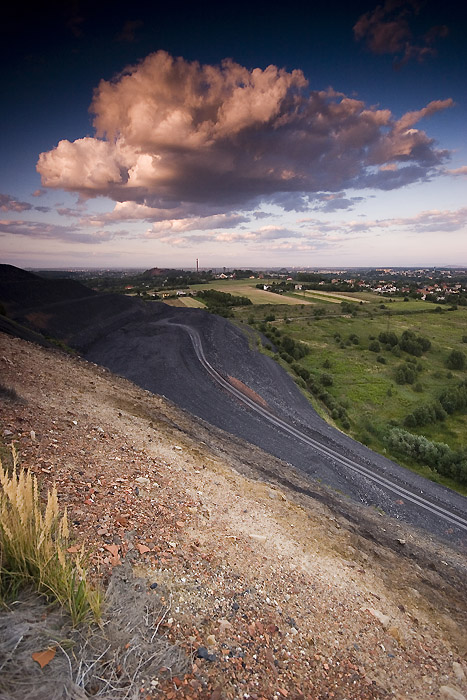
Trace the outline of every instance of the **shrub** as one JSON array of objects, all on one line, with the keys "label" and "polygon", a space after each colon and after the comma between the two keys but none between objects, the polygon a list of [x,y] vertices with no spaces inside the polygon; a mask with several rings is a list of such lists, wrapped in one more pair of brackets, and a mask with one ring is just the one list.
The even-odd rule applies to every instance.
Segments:
[{"label": "shrub", "polygon": [[466,358],[465,354],[461,351],[457,350],[452,350],[448,357],[446,361],[446,366],[450,369],[457,370],[461,370],[465,368],[466,362]]},{"label": "shrub", "polygon": [[416,374],[413,368],[409,366],[405,365],[400,365],[396,370],[395,379],[397,384],[413,384],[415,380]]},{"label": "shrub", "polygon": [[379,334],[378,339],[381,343],[388,345],[392,347],[398,344],[398,338],[396,334],[394,332],[390,331],[384,331]]},{"label": "shrub", "polygon": [[381,348],[379,342],[375,340],[374,340],[369,343],[368,349],[373,352],[378,353],[380,352]]},{"label": "shrub", "polygon": [[37,590],[68,609],[74,625],[91,615],[98,619],[100,615],[100,595],[98,591],[92,590],[87,580],[83,562],[84,554],[83,550],[72,560],[67,551],[69,534],[66,508],[60,515],[55,484],[47,496],[47,503],[45,511],[42,507],[36,478],[22,468],[17,472],[16,453],[13,449],[13,469],[10,477],[0,461],[0,556],[1,560],[0,581],[0,594],[2,599],[15,594],[19,587],[32,584]]},{"label": "shrub", "polygon": [[333,384],[333,378],[331,374],[327,373],[323,373],[320,377],[320,381],[323,386],[332,386]]},{"label": "shrub", "polygon": [[416,357],[420,357],[422,354],[430,349],[431,343],[429,339],[420,335],[417,336],[413,331],[405,330],[399,342],[400,349]]},{"label": "shrub", "polygon": [[383,356],[379,355],[378,355],[376,359],[377,361],[378,362],[382,364],[386,364],[386,360]]},{"label": "shrub", "polygon": [[452,451],[446,443],[433,442],[421,435],[415,435],[399,428],[393,428],[388,433],[385,440],[389,448],[402,455],[411,457],[416,461],[422,464],[426,464],[435,469],[440,473],[453,478],[461,483],[467,483],[467,458],[465,453]]}]

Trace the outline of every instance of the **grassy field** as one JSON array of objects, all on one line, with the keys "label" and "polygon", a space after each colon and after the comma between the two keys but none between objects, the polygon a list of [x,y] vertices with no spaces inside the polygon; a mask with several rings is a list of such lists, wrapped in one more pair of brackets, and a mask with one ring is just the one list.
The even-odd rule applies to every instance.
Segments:
[{"label": "grassy field", "polygon": [[[352,296],[337,292],[331,292],[316,290],[302,290],[296,292],[293,296],[302,296],[306,299],[316,299],[320,301],[326,301],[334,303],[340,303],[343,301],[349,301],[355,303],[360,303],[362,300],[364,304],[369,302],[362,297],[356,295]],[[374,301],[374,297],[373,295],[372,301]]]},{"label": "grassy field", "polygon": [[[281,304],[287,305],[310,304],[310,302],[302,299],[298,299],[289,296],[279,295],[263,290],[257,289],[256,286],[259,280],[217,280],[209,284],[197,285],[191,285],[190,291],[199,291],[208,289],[212,289],[238,296],[244,296],[250,299],[253,304],[277,304],[279,299]],[[264,284],[268,284],[268,280],[264,280]]]},{"label": "grassy field", "polygon": [[[437,312],[431,303],[418,301],[387,303],[376,297],[373,302],[359,307],[357,315],[327,314],[321,318],[291,317],[286,320],[279,318],[265,326],[276,327],[281,334],[306,344],[310,352],[294,364],[304,368],[319,385],[324,374],[331,378],[326,390],[346,412],[350,426],[342,426],[336,417],[336,425],[360,441],[385,454],[388,447],[383,438],[390,426],[403,426],[404,419],[417,407],[434,403],[444,389],[454,389],[467,375],[465,370],[449,370],[446,365],[448,354],[454,349],[467,353],[467,345],[462,339],[467,334],[467,309],[460,306],[457,310]],[[413,434],[426,436],[429,440],[446,443],[453,450],[467,450],[467,414],[456,412],[444,420],[408,429]],[[398,358],[381,343],[379,351],[371,351],[369,347],[382,331],[394,331],[400,339],[404,330],[410,330],[429,338],[432,347],[420,357],[413,357],[404,352]],[[417,375],[413,384],[397,384],[396,379],[397,367],[409,365],[408,360],[416,361]],[[406,465],[454,488],[454,482],[406,459]],[[333,424],[331,412],[314,396],[313,401]],[[280,361],[297,378],[288,363]],[[455,486],[467,495],[467,488]],[[395,459],[404,462],[399,454]]]},{"label": "grassy field", "polygon": [[205,304],[201,301],[195,298],[191,297],[180,297],[176,298],[170,299],[165,299],[164,302],[168,305],[177,307],[200,308],[206,309]]}]

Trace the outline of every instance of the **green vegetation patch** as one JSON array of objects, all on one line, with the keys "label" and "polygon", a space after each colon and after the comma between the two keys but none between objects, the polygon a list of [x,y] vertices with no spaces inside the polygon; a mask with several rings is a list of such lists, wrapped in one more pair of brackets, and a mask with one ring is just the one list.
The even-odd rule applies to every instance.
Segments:
[{"label": "green vegetation patch", "polygon": [[[277,349],[276,355],[326,418],[361,442],[427,476],[464,491],[463,456],[466,450],[467,422],[465,371],[460,353],[465,354],[465,329],[467,325],[467,310],[464,306],[452,311],[435,312],[433,304],[421,301],[385,303],[379,298],[362,306],[351,305],[357,314],[343,313],[342,306],[333,313],[318,317],[312,315],[283,318],[276,313],[273,320],[256,325]],[[422,437],[431,443],[444,443],[455,457],[448,467],[445,459],[438,466],[426,460],[424,452],[403,454],[387,436],[395,428],[406,431],[417,439]],[[295,349],[305,346],[307,351],[301,355]]]}]

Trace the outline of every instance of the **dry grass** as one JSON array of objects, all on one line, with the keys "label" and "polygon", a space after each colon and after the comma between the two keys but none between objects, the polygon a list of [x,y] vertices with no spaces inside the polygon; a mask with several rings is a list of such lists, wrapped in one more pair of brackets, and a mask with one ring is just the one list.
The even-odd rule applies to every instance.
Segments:
[{"label": "dry grass", "polygon": [[[100,624],[72,626],[69,616],[61,608],[50,609],[42,597],[24,591],[9,610],[0,611],[0,700],[84,700],[90,697],[98,697],[102,700],[139,700],[142,696],[140,690],[143,685],[149,693],[161,678],[180,677],[191,670],[191,660],[180,647],[172,644],[161,634],[160,627],[170,609],[170,603],[163,603],[155,592],[148,589],[148,582],[134,577],[130,563],[115,568],[105,598]],[[32,659],[32,653],[47,649],[55,649],[55,657],[42,669]]]},{"label": "dry grass", "polygon": [[30,472],[18,467],[16,451],[12,447],[13,465],[10,475],[0,462],[0,603],[16,596],[18,589],[25,585],[33,586],[37,591],[58,602],[69,611],[74,625],[89,617],[100,618],[101,594],[88,583],[84,564],[84,551],[78,552],[72,558],[68,552],[69,536],[67,512],[60,513],[55,485],[48,493],[46,508],[42,506],[36,478]]}]

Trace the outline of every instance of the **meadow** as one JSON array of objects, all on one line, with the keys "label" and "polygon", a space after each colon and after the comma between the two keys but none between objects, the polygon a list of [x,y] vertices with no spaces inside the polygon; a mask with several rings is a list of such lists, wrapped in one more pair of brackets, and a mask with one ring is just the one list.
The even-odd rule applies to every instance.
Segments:
[{"label": "meadow", "polygon": [[[310,301],[287,295],[278,295],[261,289],[257,289],[255,285],[259,283],[259,279],[249,280],[217,280],[211,283],[199,285],[193,285],[189,288],[191,292],[201,291],[211,289],[249,298],[253,304],[277,304],[279,300],[283,304],[289,306],[293,306],[301,304],[310,304]],[[268,280],[260,280],[266,285],[271,282]]]},{"label": "meadow", "polygon": [[[269,338],[273,351],[276,337],[289,337],[296,343],[306,346],[307,354],[290,362],[281,357],[280,362],[292,373],[321,413],[327,420],[365,444],[382,453],[390,454],[386,438],[389,428],[398,426],[415,435],[423,435],[431,441],[445,443],[453,450],[461,452],[466,450],[467,420],[465,409],[424,424],[407,426],[408,416],[421,407],[434,405],[444,392],[455,392],[460,383],[466,380],[466,369],[452,369],[447,366],[450,353],[455,350],[466,355],[467,307],[448,310],[423,301],[383,303],[379,298],[363,307],[359,306],[356,314],[328,314],[315,318],[280,318],[271,322],[255,324]],[[431,347],[416,358],[379,340],[381,333],[394,333],[400,340],[404,331],[410,331],[429,340]],[[416,464],[410,458],[398,455],[398,460],[430,477],[453,487],[454,482],[424,465]],[[400,383],[400,367],[413,369],[412,383]],[[320,399],[320,389],[311,392],[307,391],[313,383],[318,387],[325,387],[327,407]]]}]

